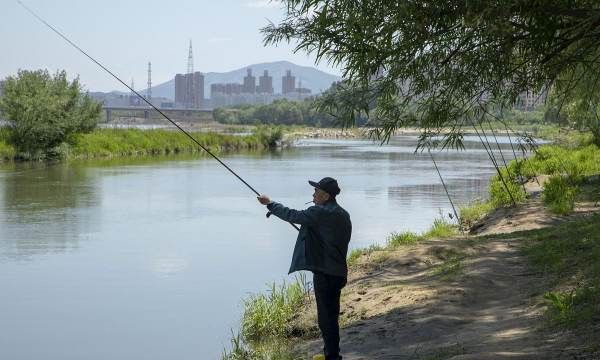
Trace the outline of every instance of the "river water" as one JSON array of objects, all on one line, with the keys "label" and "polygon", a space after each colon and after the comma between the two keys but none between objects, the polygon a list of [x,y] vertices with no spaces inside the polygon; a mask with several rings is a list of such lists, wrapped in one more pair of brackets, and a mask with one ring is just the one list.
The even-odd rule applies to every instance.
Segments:
[{"label": "river water", "polygon": [[[252,193],[212,159],[177,158],[75,162],[48,166],[0,165],[0,359],[23,360],[218,359],[223,347],[228,346],[231,329],[238,329],[242,299],[250,293],[265,292],[268,283],[293,279],[287,273],[296,233],[291,226],[265,214]],[[354,228],[350,249],[384,242],[390,231],[424,231],[436,217],[450,213],[451,208],[428,154],[414,154],[416,138],[402,135],[383,147],[365,140],[304,140],[291,149],[272,153],[226,155],[224,160],[254,187],[290,207],[305,208],[313,192],[306,180],[336,176],[342,189],[338,202],[350,212]],[[487,185],[494,172],[486,153],[472,137],[466,139],[467,151],[434,153],[453,200],[459,205],[485,195]],[[511,147],[504,144],[505,156]]]}]

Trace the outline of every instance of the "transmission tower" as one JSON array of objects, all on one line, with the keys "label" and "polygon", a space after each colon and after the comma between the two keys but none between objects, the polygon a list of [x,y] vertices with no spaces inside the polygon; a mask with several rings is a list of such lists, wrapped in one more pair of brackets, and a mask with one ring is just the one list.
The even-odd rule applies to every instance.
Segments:
[{"label": "transmission tower", "polygon": [[148,62],[148,74],[147,93],[147,97],[150,102],[152,98],[152,93],[151,88],[152,84],[151,77],[151,62]]},{"label": "transmission tower", "polygon": [[192,41],[190,40],[188,57],[187,70],[187,74],[192,74],[194,66],[193,65],[193,56],[192,45]]},{"label": "transmission tower", "polygon": [[189,50],[188,55],[188,62],[187,66],[186,83],[187,87],[186,91],[185,102],[188,107],[193,107],[194,98],[193,91],[194,93],[193,59],[192,42],[190,38]]}]

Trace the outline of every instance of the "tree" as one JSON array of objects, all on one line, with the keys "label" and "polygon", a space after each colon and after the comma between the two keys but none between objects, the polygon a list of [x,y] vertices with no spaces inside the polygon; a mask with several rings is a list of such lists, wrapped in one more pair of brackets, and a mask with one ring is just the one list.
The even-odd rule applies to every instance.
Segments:
[{"label": "tree", "polygon": [[65,141],[69,140],[76,133],[92,131],[97,124],[101,110],[101,105],[93,101],[89,96],[82,93],[82,89],[77,78],[69,82],[65,71],[58,72],[52,77],[47,70],[27,71],[21,70],[16,77],[8,77],[4,83],[3,90],[4,94],[0,99],[0,110],[11,126],[11,135],[10,140],[19,152],[33,158],[39,158],[52,155],[53,149]]},{"label": "tree", "polygon": [[343,79],[336,91],[323,95],[318,107],[350,124],[360,115],[374,117],[382,127],[374,134],[386,140],[397,127],[416,125],[423,127],[422,146],[441,132],[442,127],[452,129],[446,137],[445,146],[460,146],[464,126],[474,126],[492,111],[512,107],[521,92],[548,89],[560,83],[556,96],[563,99],[569,96],[569,89],[576,88],[586,79],[591,79],[591,91],[598,92],[600,45],[600,2],[589,0],[544,0],[458,1],[413,0],[395,1],[367,0],[284,0],[285,18],[278,24],[271,23],[262,29],[265,43],[296,42],[296,50],[315,54],[318,62],[324,60],[343,67]]}]

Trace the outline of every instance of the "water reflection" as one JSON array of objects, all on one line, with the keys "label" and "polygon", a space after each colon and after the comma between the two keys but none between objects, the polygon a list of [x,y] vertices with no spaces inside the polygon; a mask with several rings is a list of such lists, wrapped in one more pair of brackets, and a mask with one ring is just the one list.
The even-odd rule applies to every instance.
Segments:
[{"label": "water reflection", "polygon": [[0,190],[2,197],[2,205],[0,214],[0,256],[13,257],[28,257],[35,254],[43,254],[47,252],[59,252],[78,247],[78,241],[93,231],[93,225],[97,220],[90,219],[94,214],[92,210],[98,205],[99,199],[96,179],[89,177],[86,167],[63,164],[52,165],[24,164],[14,166],[13,169],[0,169]]}]

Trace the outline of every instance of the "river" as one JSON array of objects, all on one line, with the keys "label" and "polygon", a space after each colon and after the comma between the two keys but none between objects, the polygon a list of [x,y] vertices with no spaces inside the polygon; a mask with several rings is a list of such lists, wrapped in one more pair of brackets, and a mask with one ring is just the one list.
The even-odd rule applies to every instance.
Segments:
[{"label": "river", "polygon": [[[273,217],[268,219],[252,192],[211,158],[166,158],[76,162],[51,165],[6,164],[0,166],[0,359],[23,360],[218,359],[224,347],[228,346],[231,329],[237,330],[242,307],[240,301],[250,293],[265,292],[268,283],[292,279],[287,273],[296,233],[291,226]],[[306,180],[332,176],[337,178],[342,189],[338,202],[351,213],[354,228],[350,249],[384,242],[390,231],[424,231],[434,218],[452,211],[433,164],[426,153],[414,154],[416,137],[399,136],[383,147],[366,140],[302,140],[293,148],[277,152],[225,155],[224,160],[253,186],[275,200],[296,208],[307,207],[313,191]],[[434,153],[453,200],[459,205],[486,194],[486,187],[494,171],[485,151],[472,138],[466,137],[467,151]],[[505,155],[513,154],[504,143]]]}]

